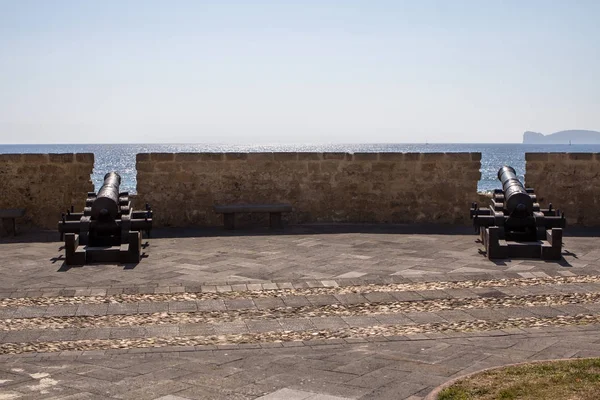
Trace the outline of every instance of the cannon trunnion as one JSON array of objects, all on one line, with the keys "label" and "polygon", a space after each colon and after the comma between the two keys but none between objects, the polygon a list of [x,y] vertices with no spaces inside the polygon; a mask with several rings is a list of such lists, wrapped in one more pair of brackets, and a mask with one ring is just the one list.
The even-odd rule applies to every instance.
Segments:
[{"label": "cannon trunnion", "polygon": [[58,229],[61,235],[61,240],[65,239],[65,256],[67,265],[82,265],[87,263],[104,262],[137,263],[141,258],[141,248],[142,232],[146,232],[148,238],[152,228],[152,211],[147,203],[145,211],[133,211],[128,192],[119,192],[121,177],[116,171],[105,174],[104,183],[98,193],[89,192],[83,213],[75,213],[73,207],[62,215],[62,219],[58,224]]},{"label": "cannon trunnion", "polygon": [[566,221],[563,213],[554,209],[550,202],[548,209],[541,209],[533,189],[525,188],[518,178],[514,169],[509,166],[503,166],[498,172],[498,177],[502,184],[502,188],[494,191],[489,208],[479,208],[476,202],[471,204],[470,213],[474,226],[479,233],[486,249],[488,259],[499,259],[512,257],[531,258],[538,258],[552,260],[561,259],[563,229]]}]

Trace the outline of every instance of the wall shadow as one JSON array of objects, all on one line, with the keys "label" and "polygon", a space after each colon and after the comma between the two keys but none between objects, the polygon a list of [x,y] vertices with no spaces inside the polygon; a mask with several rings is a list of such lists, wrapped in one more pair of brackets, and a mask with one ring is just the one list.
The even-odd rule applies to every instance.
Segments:
[{"label": "wall shadow", "polygon": [[[479,238],[472,227],[468,226],[441,224],[380,224],[338,223],[324,223],[320,224],[308,224],[290,225],[282,229],[275,230],[262,226],[243,227],[232,231],[226,230],[222,227],[157,228],[151,232],[151,239],[175,238],[208,237],[259,236],[314,235],[327,234],[361,233],[376,234],[403,234],[426,235],[462,235],[473,236],[475,242]],[[37,230],[32,229],[21,232],[16,236],[0,237],[0,245],[15,243],[62,243],[58,231],[46,230]],[[600,228],[576,227],[571,228],[567,227],[564,232],[564,237],[600,237]],[[148,246],[147,240],[142,246]]]}]

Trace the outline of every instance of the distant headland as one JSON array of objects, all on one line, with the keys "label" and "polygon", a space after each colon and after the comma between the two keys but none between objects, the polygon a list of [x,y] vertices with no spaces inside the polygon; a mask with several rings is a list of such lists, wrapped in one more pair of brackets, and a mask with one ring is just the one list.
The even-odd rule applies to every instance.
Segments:
[{"label": "distant headland", "polygon": [[567,130],[545,135],[541,133],[528,131],[524,132],[523,137],[523,143],[526,144],[600,144],[600,132],[588,130]]}]

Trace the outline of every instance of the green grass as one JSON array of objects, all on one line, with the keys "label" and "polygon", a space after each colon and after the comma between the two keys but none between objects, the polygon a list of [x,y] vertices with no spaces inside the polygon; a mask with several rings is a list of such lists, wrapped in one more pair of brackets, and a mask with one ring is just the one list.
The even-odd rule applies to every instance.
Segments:
[{"label": "green grass", "polygon": [[536,400],[541,399],[564,400],[600,400],[600,358],[593,359],[559,361],[529,364],[503,368],[481,373],[459,381],[439,393],[438,400]]}]

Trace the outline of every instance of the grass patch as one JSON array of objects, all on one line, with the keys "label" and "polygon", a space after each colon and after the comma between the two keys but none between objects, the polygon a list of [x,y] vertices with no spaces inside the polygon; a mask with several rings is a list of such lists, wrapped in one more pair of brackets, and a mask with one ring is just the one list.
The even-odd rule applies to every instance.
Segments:
[{"label": "grass patch", "polygon": [[600,358],[589,359],[545,362],[502,368],[474,375],[468,378],[460,380],[451,386],[441,391],[437,400],[536,400],[541,399],[564,400],[600,400]]}]

